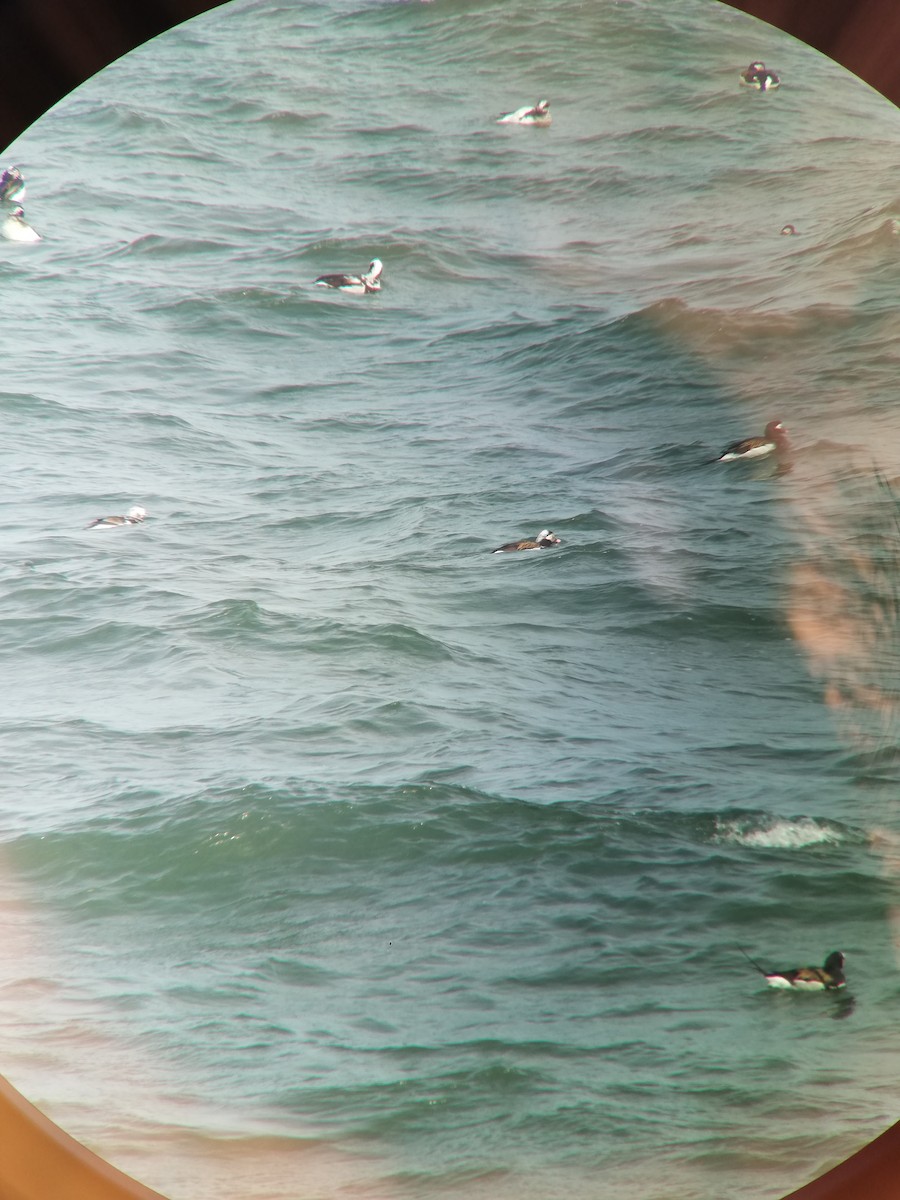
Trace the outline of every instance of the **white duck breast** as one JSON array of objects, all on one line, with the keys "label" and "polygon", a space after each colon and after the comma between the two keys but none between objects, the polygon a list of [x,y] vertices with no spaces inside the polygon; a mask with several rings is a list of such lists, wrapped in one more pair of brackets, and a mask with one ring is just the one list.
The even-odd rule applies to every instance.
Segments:
[{"label": "white duck breast", "polygon": [[5,218],[0,226],[0,236],[7,240],[25,243],[34,243],[42,240],[40,235],[24,220],[24,209],[18,207]]},{"label": "white duck breast", "polygon": [[809,980],[801,978],[790,979],[785,975],[774,973],[765,977],[770,987],[777,989],[805,991],[824,991],[827,985],[818,979]]},{"label": "white duck breast", "polygon": [[760,440],[753,442],[747,441],[740,443],[732,450],[725,451],[719,461],[726,462],[741,458],[747,459],[766,456],[775,450],[774,443],[765,442]]},{"label": "white duck breast", "polygon": [[339,274],[329,274],[320,276],[314,281],[316,285],[361,295],[375,292],[381,289],[381,276],[383,272],[383,264],[380,259],[374,259],[369,265],[368,270],[361,275]]},{"label": "white duck breast", "polygon": [[517,124],[544,127],[550,126],[552,120],[549,110],[549,100],[541,100],[533,106],[526,106],[509,113],[502,115],[497,119],[497,123]]}]

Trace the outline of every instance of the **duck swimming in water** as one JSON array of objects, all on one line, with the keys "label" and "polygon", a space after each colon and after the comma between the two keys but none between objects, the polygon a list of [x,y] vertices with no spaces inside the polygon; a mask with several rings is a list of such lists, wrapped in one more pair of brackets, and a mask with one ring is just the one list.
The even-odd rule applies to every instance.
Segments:
[{"label": "duck swimming in water", "polygon": [[144,521],[148,513],[142,506],[134,506],[124,515],[116,515],[101,517],[90,522],[85,528],[115,528],[139,524]]},{"label": "duck swimming in water", "polygon": [[42,240],[40,235],[24,220],[24,209],[18,205],[0,224],[0,236],[7,240],[28,243],[34,243]]},{"label": "duck swimming in water", "polygon": [[786,431],[781,421],[773,420],[766,425],[763,436],[747,438],[731,443],[713,461],[722,462],[763,457],[774,453],[780,457],[785,457],[789,452],[789,443]]},{"label": "duck swimming in water", "polygon": [[780,77],[766,68],[764,63],[760,61],[754,61],[741,73],[740,80],[742,85],[754,88],[760,91],[771,91],[779,87],[781,82]]},{"label": "duck swimming in water", "polygon": [[794,236],[798,234],[797,228],[792,224],[785,224],[780,231],[781,236]]},{"label": "duck swimming in water", "polygon": [[24,199],[26,192],[26,186],[23,176],[17,167],[11,167],[0,172],[0,203],[14,203]]},{"label": "duck swimming in water", "polygon": [[787,969],[783,971],[768,971],[755,962],[746,952],[742,952],[754,968],[764,976],[770,987],[808,991],[837,990],[847,985],[843,969],[846,956],[840,951],[834,951],[827,957],[822,967],[803,967]]},{"label": "duck swimming in water", "polygon": [[507,543],[495,549],[491,553],[501,553],[549,548],[561,544],[561,539],[546,528],[538,534],[536,538]]},{"label": "duck swimming in water", "polygon": [[552,120],[549,110],[549,100],[540,100],[533,106],[526,106],[509,113],[502,115],[497,119],[497,123],[509,123],[545,127],[549,126]]},{"label": "duck swimming in water", "polygon": [[360,275],[338,274],[329,274],[320,276],[314,281],[316,285],[327,287],[359,295],[376,292],[381,289],[381,277],[383,270],[383,264],[380,259],[372,259],[366,272]]}]

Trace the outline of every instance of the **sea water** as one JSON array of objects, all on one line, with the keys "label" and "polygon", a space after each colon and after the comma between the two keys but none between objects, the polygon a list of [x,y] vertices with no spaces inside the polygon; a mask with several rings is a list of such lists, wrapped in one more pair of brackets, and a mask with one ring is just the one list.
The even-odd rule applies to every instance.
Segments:
[{"label": "sea water", "polygon": [[[0,1071],[67,1130],[173,1200],[327,1198],[777,1198],[838,1161],[896,1119],[898,742],[896,297],[900,279],[900,122],[886,100],[801,43],[711,0],[397,2],[237,0],[150,42],[81,86],[6,151],[27,178],[26,215],[41,243],[2,243],[4,472],[0,558],[3,792],[0,810]],[[820,964],[834,948],[847,953],[848,989],[836,995],[771,994],[740,949],[768,967]],[[779,417],[790,432],[791,461],[712,463],[724,445]],[[383,290],[358,297],[314,286],[322,272],[361,270],[383,259]],[[497,125],[497,115],[548,97],[550,129]],[[563,540],[555,550],[493,556],[492,549],[548,527]],[[784,82],[767,95],[740,87],[739,70],[760,57]],[[85,529],[91,519],[139,504],[150,514],[133,528]]]}]

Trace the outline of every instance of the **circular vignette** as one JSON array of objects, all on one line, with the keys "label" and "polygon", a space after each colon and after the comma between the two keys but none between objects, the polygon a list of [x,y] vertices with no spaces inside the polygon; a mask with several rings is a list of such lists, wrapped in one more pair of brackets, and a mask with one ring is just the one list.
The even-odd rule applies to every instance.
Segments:
[{"label": "circular vignette", "polygon": [[[8,146],[51,107],[94,74],[143,43],[185,21],[222,5],[223,0],[8,0],[4,5],[4,43],[13,68],[0,76],[0,144]],[[842,65],[896,105],[900,105],[900,7],[892,0],[820,0],[814,5],[802,5],[793,0],[721,0],[730,6],[779,28]],[[17,1127],[16,1152],[6,1158],[0,1181],[22,1198],[44,1196],[51,1178],[51,1191],[62,1200],[102,1196],[147,1200],[158,1195],[107,1165],[56,1127],[0,1078],[0,1111],[6,1124]],[[900,1159],[900,1121],[862,1149],[815,1180],[790,1193],[784,1200],[847,1200],[864,1195],[870,1200],[890,1200],[899,1195],[897,1164]]]},{"label": "circular vignette", "polygon": [[[92,75],[142,43],[191,18],[221,5],[222,0],[7,0],[3,7],[4,42],[12,67],[0,77],[0,145],[6,147],[47,110]],[[814,4],[801,4],[794,0],[722,0],[730,6],[780,28],[841,64],[895,104],[900,104],[900,7],[892,0],[819,0]]]}]

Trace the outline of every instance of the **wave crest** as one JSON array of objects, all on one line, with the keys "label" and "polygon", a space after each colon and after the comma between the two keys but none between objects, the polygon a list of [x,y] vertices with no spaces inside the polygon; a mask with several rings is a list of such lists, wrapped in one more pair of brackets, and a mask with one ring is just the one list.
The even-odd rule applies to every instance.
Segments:
[{"label": "wave crest", "polygon": [[839,845],[854,840],[845,829],[832,822],[816,820],[809,817],[783,818],[779,817],[769,818],[755,816],[726,819],[717,818],[715,840],[744,847],[767,849],[799,849],[819,845]]}]

